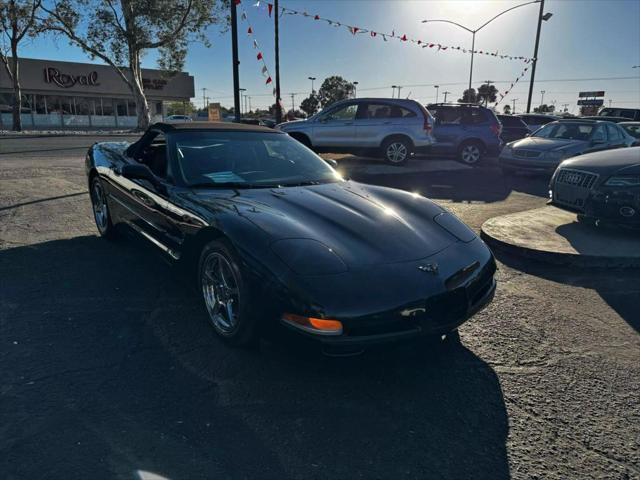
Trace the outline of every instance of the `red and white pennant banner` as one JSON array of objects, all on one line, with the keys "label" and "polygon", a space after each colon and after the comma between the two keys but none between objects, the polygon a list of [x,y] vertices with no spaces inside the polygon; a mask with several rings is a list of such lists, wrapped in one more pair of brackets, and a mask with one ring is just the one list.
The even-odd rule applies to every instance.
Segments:
[{"label": "red and white pennant banner", "polygon": [[[385,33],[350,25],[345,24],[338,21],[325,18],[305,12],[283,7],[279,7],[280,15],[297,15],[318,21],[325,22],[329,25],[336,27],[344,27],[353,35],[369,33],[371,38],[381,37],[383,41],[388,41],[388,39],[396,39],[402,42],[406,42],[415,44],[423,48],[434,49],[438,51],[454,50],[469,53],[490,56],[502,59],[519,60],[529,63],[533,60],[532,58],[502,54],[497,51],[493,52],[482,50],[474,50],[468,49],[458,46],[453,46],[411,38],[404,34],[396,34],[395,29],[390,33]],[[272,16],[274,8],[273,4],[267,3],[267,12],[270,18]],[[259,0],[253,6],[257,8],[261,7]]]},{"label": "red and white pennant banner", "polygon": [[[241,11],[241,18],[247,25],[247,34],[252,40],[252,44],[253,48],[257,51],[256,58],[257,61],[261,62],[262,66],[260,70],[262,75],[265,79],[265,84],[267,85],[272,83],[273,81],[271,76],[263,54],[255,37],[254,29],[250,22],[246,11],[241,5],[241,0],[233,0],[236,5],[240,5]],[[272,92],[275,97],[276,94],[275,87]]]},{"label": "red and white pennant banner", "polygon": [[498,106],[498,105],[510,92],[513,88],[518,82],[526,73],[530,67],[526,66],[517,78],[510,85],[504,92],[499,94],[499,97],[494,104],[494,108]]}]

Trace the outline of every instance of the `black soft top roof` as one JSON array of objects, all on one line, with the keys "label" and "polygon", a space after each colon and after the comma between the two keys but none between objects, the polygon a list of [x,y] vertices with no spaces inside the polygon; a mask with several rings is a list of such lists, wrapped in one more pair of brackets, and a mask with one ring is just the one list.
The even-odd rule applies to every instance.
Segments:
[{"label": "black soft top roof", "polygon": [[241,131],[273,133],[278,133],[278,131],[266,127],[255,125],[230,122],[221,122],[195,121],[193,122],[175,123],[162,123],[162,122],[154,124],[149,128],[152,130],[159,130],[163,132],[182,131],[194,130],[201,131],[205,130],[220,131]]}]

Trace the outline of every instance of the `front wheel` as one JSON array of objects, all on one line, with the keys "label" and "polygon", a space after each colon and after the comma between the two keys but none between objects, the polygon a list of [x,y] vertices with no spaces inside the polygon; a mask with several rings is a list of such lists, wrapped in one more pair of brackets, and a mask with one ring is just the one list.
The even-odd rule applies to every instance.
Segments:
[{"label": "front wheel", "polygon": [[209,321],[217,334],[226,342],[235,346],[250,346],[255,344],[258,338],[257,325],[257,317],[254,311],[252,294],[234,251],[225,241],[213,241],[206,245],[201,254],[199,262],[198,274],[205,307]]},{"label": "front wheel", "polygon": [[413,145],[408,139],[400,137],[392,138],[385,141],[382,146],[382,152],[385,160],[388,164],[399,166],[407,163],[413,151]]},{"label": "front wheel", "polygon": [[460,148],[458,157],[461,162],[467,165],[477,165],[481,161],[483,152],[482,146],[477,142],[464,142]]},{"label": "front wheel", "polygon": [[110,239],[114,239],[118,236],[115,227],[112,222],[107,200],[107,196],[99,176],[94,176],[91,183],[90,195],[95,222],[100,235],[105,238]]}]

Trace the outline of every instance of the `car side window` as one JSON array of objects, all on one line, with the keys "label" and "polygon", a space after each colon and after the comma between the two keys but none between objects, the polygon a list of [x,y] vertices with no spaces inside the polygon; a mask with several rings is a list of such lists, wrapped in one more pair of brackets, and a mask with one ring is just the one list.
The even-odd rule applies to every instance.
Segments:
[{"label": "car side window", "polygon": [[617,127],[613,125],[607,125],[607,130],[610,142],[611,141],[619,141],[623,138]]},{"label": "car side window", "polygon": [[358,104],[350,104],[337,109],[330,112],[324,117],[326,121],[350,121],[355,119],[358,108]]},{"label": "car side window", "polygon": [[367,107],[362,118],[373,119],[385,119],[390,118],[391,106],[383,104],[379,104],[369,103]]},{"label": "car side window", "polygon": [[456,125],[461,123],[462,115],[461,109],[457,108],[439,108],[435,114],[437,119],[440,124],[445,125]]},{"label": "car side window", "polygon": [[480,109],[476,108],[464,108],[461,123],[469,125],[470,124],[477,124],[482,123],[485,121],[483,113]]},{"label": "car side window", "polygon": [[168,177],[168,167],[167,144],[165,135],[161,132],[159,132],[151,141],[149,145],[145,147],[139,160],[142,163],[148,166],[151,171],[158,177],[165,179]]}]

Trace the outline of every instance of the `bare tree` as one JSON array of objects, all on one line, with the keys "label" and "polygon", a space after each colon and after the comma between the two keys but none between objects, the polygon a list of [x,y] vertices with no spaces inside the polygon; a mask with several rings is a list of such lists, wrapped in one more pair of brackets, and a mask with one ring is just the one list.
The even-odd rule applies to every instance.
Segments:
[{"label": "bare tree", "polygon": [[2,63],[12,85],[13,91],[12,120],[12,130],[22,131],[21,116],[20,118],[22,104],[21,97],[19,50],[20,43],[27,37],[36,35],[39,31],[40,27],[37,15],[42,0],[0,0],[0,35],[2,39],[0,43],[0,62]]},{"label": "bare tree", "polygon": [[142,77],[141,59],[148,50],[158,50],[160,54],[158,62],[160,68],[169,74],[183,69],[188,43],[199,40],[209,47],[204,31],[213,24],[226,24],[228,0],[56,0],[43,6],[42,10],[48,15],[46,19],[48,30],[64,35],[71,43],[80,47],[92,58],[98,58],[113,67],[131,91],[136,104],[137,123],[139,129],[146,129],[150,122],[150,114]]}]

